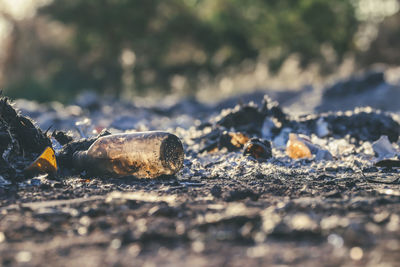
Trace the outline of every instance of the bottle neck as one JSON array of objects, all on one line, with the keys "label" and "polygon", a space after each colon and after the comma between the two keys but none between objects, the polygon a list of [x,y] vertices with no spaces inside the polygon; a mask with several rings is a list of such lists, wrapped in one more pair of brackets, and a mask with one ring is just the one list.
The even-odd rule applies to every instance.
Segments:
[{"label": "bottle neck", "polygon": [[74,152],[72,157],[72,161],[74,168],[78,169],[82,169],[86,167],[84,166],[88,164],[88,158],[87,151],[77,151],[75,152]]}]

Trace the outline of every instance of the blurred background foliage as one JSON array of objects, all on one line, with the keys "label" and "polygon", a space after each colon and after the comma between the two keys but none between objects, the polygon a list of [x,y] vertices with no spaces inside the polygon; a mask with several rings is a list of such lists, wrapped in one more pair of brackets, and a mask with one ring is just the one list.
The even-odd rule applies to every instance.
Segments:
[{"label": "blurred background foliage", "polygon": [[398,0],[168,0],[4,0],[0,7],[0,34],[3,51],[0,55],[0,82],[7,95],[43,101],[55,100],[68,101],[83,90],[93,90],[103,94],[109,94],[127,98],[152,92],[193,94],[206,84],[219,79],[223,86],[233,86],[220,77],[227,73],[234,74],[239,72],[244,65],[254,69],[261,64],[272,74],[279,72],[285,61],[295,54],[300,68],[306,68],[313,64],[318,66],[318,75],[333,73],[346,57],[354,57],[357,66],[363,67],[379,62],[396,65],[400,63],[400,56],[397,50],[400,44],[400,20]]}]

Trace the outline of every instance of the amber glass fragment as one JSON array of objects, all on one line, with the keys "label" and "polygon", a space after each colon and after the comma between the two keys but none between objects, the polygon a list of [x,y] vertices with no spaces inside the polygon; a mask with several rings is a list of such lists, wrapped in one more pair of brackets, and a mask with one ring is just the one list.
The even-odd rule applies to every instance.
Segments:
[{"label": "amber glass fragment", "polygon": [[53,173],[57,172],[57,168],[58,169],[55,155],[54,151],[51,147],[47,147],[39,157],[30,165],[24,170],[28,172],[47,173]]},{"label": "amber glass fragment", "polygon": [[302,141],[298,139],[296,134],[290,133],[289,135],[289,139],[287,143],[286,150],[286,154],[287,152],[288,156],[294,159],[307,158],[311,158],[312,156],[311,152],[307,145]]}]

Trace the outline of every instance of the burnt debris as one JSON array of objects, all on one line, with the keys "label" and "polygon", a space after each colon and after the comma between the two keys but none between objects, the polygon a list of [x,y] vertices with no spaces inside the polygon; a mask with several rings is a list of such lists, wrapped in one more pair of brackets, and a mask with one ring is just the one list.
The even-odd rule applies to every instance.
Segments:
[{"label": "burnt debris", "polygon": [[306,134],[314,133],[318,135],[318,121],[322,119],[327,125],[328,135],[337,138],[342,138],[348,135],[358,141],[368,141],[372,142],[378,140],[381,136],[386,135],[392,143],[398,140],[400,129],[399,122],[395,120],[391,114],[366,107],[368,108],[357,108],[353,111],[341,112],[332,112],[306,116],[290,122],[295,131]]},{"label": "burnt debris", "polygon": [[6,97],[1,97],[0,102],[0,151],[1,155],[0,174],[4,178],[13,181],[22,179],[24,176],[23,170],[43,152],[47,147],[51,147],[51,140],[28,118],[19,114],[12,106]]},{"label": "burnt debris", "polygon": [[[363,142],[373,142],[384,136],[388,137],[388,142],[396,142],[399,136],[400,126],[393,114],[384,112],[370,108],[357,108],[353,111],[341,112],[332,112],[302,116],[296,116],[285,113],[278,102],[271,100],[266,94],[258,106],[252,102],[238,105],[233,108],[223,110],[219,114],[209,118],[208,122],[204,120],[197,124],[195,136],[188,138],[190,130],[183,128],[182,134],[185,151],[193,159],[198,159],[201,153],[212,153],[216,152],[227,153],[236,152],[261,161],[266,161],[286,155],[293,159],[298,159],[302,158],[319,161],[331,161],[343,155],[353,154],[360,150]],[[34,124],[31,120],[18,114],[4,97],[1,102],[0,149],[4,163],[1,171],[3,178],[10,179],[18,174],[33,162],[48,147],[52,147],[56,151],[57,161],[59,168],[58,175],[62,177],[69,175],[89,174],[93,172],[93,164],[89,164],[84,168],[78,168],[74,162],[74,154],[84,153],[94,143],[101,138],[111,134],[106,128],[97,126],[94,121],[88,120],[90,124],[87,129],[104,129],[97,136],[79,139],[64,131],[54,131],[50,138],[38,128]],[[290,153],[285,153],[290,134],[302,134],[308,140],[307,145],[312,151],[303,157],[292,157]],[[313,142],[321,142],[329,140],[332,144],[326,143],[319,145]],[[153,115],[147,109],[148,116],[160,116],[156,111]],[[205,175],[205,170],[198,170],[196,174]],[[312,136],[317,136],[319,140],[312,140]],[[83,136],[92,136],[87,131]],[[55,142],[60,147],[54,148]],[[188,142],[194,145],[187,146]],[[187,170],[187,174],[193,173]],[[114,121],[110,120],[111,126]]]},{"label": "burnt debris", "polygon": [[230,151],[235,151],[241,149],[246,141],[238,145],[238,136],[245,136],[249,139],[254,138],[265,138],[271,141],[280,136],[284,138],[283,142],[287,141],[290,132],[303,134],[309,136],[314,135],[325,138],[332,137],[336,139],[347,138],[351,141],[359,144],[364,141],[374,142],[382,136],[388,136],[389,142],[397,142],[400,131],[400,124],[395,119],[392,114],[369,108],[357,108],[351,111],[343,112],[332,112],[295,117],[291,117],[283,112],[278,103],[265,96],[260,108],[253,103],[245,105],[238,105],[234,108],[222,111],[216,118],[211,120],[208,124],[204,123],[197,129],[202,130],[208,129],[207,133],[197,139],[201,144],[200,152],[209,151],[214,151],[225,147]]},{"label": "burnt debris", "polygon": [[251,138],[245,145],[243,151],[243,155],[246,156],[248,155],[256,159],[262,160],[264,159],[268,159],[272,157],[272,154],[271,143],[267,140],[262,139],[258,138]]}]

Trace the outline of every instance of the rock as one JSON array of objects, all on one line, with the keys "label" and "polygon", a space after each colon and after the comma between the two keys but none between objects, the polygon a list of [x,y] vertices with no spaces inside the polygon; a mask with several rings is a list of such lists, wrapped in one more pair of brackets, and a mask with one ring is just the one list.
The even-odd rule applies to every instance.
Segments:
[{"label": "rock", "polygon": [[381,136],[379,139],[372,144],[373,149],[376,155],[381,159],[387,158],[391,158],[395,156],[398,152],[393,146],[390,142],[387,136]]},{"label": "rock", "polygon": [[256,159],[267,159],[272,157],[272,154],[271,145],[269,141],[260,139],[258,138],[252,138],[246,143],[244,147],[243,154],[244,156],[249,155]]}]

